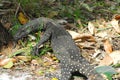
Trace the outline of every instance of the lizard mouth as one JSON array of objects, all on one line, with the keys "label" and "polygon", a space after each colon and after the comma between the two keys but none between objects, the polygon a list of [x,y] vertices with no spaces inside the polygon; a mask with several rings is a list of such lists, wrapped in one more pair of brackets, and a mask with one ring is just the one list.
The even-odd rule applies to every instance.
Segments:
[{"label": "lizard mouth", "polygon": [[14,40],[17,41],[23,37],[26,37],[23,35],[27,34],[24,32],[20,32],[22,33],[18,33],[14,36]]}]

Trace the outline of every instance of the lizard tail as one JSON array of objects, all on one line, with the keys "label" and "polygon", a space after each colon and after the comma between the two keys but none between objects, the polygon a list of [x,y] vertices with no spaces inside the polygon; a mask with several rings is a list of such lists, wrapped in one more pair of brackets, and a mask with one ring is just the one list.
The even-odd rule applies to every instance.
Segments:
[{"label": "lizard tail", "polygon": [[102,75],[96,72],[94,68],[96,68],[92,65],[90,65],[90,64],[87,60],[83,58],[83,61],[82,66],[79,71],[81,73],[85,75],[88,79],[89,80],[105,80]]}]

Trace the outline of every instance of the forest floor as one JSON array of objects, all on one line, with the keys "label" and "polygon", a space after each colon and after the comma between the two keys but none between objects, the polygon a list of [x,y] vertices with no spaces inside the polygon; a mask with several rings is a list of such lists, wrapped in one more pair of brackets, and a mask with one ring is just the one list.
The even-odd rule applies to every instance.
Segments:
[{"label": "forest floor", "polygon": [[[103,18],[101,23],[101,20],[96,21],[92,21],[88,23],[87,28],[84,28],[83,31],[82,31],[78,29],[77,31],[71,30],[66,29],[71,35],[73,39],[74,39],[76,44],[80,49],[83,56],[92,64],[96,64],[96,67],[100,67],[101,72],[97,71],[100,73],[106,75],[106,73],[110,74],[110,76],[108,75],[106,76],[110,78],[112,76],[115,78],[119,79],[120,78],[120,74],[117,74],[120,72],[119,68],[120,56],[120,45],[119,47],[120,40],[119,31],[120,29],[118,21],[115,18],[110,21],[106,22]],[[50,73],[55,73],[60,74],[60,69],[59,64],[57,59],[54,55],[52,51],[53,50],[48,49],[50,48],[49,42],[43,45],[43,47],[41,47],[41,53],[39,54],[43,54],[39,57],[38,57],[30,55],[30,51],[32,50],[30,47],[35,45],[37,43],[33,40],[34,41],[28,41],[31,40],[31,37],[28,37],[27,40],[22,41],[20,40],[18,45],[14,48],[13,47],[12,43],[10,43],[7,47],[3,47],[1,51],[1,56],[0,64],[1,68],[0,69],[1,74],[0,76],[0,80],[7,80],[11,79],[12,80],[16,79],[21,80],[48,80],[50,79],[45,79],[45,74]],[[77,77],[76,79],[81,80],[83,80]],[[51,79],[54,80],[58,80],[55,78]],[[74,25],[72,24],[68,24],[72,26]],[[32,35],[30,36],[34,36],[34,37],[36,36]],[[8,74],[8,77],[4,77],[7,76]],[[47,48],[46,46],[47,44]]]},{"label": "forest floor", "polygon": [[[81,54],[92,64],[90,65],[96,65],[96,71],[101,74],[105,75],[105,79],[112,80],[112,78],[115,80],[119,80],[120,78],[120,26],[120,14],[113,13],[105,8],[106,4],[113,9],[115,8],[117,12],[118,10],[114,7],[118,4],[116,3],[108,0],[104,0],[108,2],[104,4],[100,2],[94,4],[89,0],[82,3],[84,7],[79,11],[77,7],[81,7],[78,5],[73,8],[69,4],[68,8],[66,5],[68,5],[67,2],[65,6],[61,8],[61,4],[55,3],[53,4],[52,2],[48,3],[47,4],[46,0],[42,2],[39,7],[36,1],[35,4],[26,4],[28,0],[25,0],[25,1],[17,3],[12,3],[8,1],[4,8],[8,10],[3,10],[0,15],[3,14],[2,18],[2,22],[6,29],[7,29],[14,35],[17,31],[16,27],[17,28],[22,25],[26,24],[29,21],[37,17],[44,16],[53,19],[57,18],[58,19],[63,19],[67,21],[68,21],[68,23],[64,25],[66,29],[71,35],[76,44],[80,49],[81,50]],[[39,31],[29,35],[25,38],[18,41],[18,43],[15,48],[11,42],[6,46],[1,47],[0,56],[0,80],[51,80],[46,78],[45,79],[45,74],[50,73],[60,74],[59,60],[55,57],[50,46],[50,43],[48,42],[41,47],[40,56],[33,56],[29,53],[39,40],[42,34],[40,31]],[[75,80],[83,80],[81,76],[78,77],[74,76]],[[90,7],[92,3],[95,7]],[[53,78],[51,79],[53,80],[57,80],[59,79]],[[9,6],[14,4],[14,6],[10,7]],[[92,12],[91,14],[91,9],[94,9]],[[113,4],[117,4],[113,6],[111,6]],[[58,9],[59,7],[61,11],[59,11]],[[111,15],[109,16],[105,16],[109,14]],[[98,12],[97,9],[100,11],[102,12]],[[54,10],[52,10],[48,9],[50,8]],[[58,11],[53,11],[57,9]],[[95,14],[94,16],[94,13],[93,15],[95,9]],[[65,17],[71,17],[69,18],[65,19],[67,18]],[[80,12],[83,10],[83,13]],[[98,17],[95,19],[93,18]],[[35,6],[37,5],[38,7]],[[43,8],[45,9],[40,9]]]}]

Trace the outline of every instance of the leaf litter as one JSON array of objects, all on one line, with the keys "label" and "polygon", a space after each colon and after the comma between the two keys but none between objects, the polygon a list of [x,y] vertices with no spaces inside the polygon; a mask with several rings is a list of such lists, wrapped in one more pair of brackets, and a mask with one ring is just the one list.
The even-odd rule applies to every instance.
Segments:
[{"label": "leaf litter", "polygon": [[[68,30],[74,40],[75,40],[76,44],[80,49],[83,56],[92,64],[96,64],[99,65],[95,67],[102,66],[113,66],[117,64],[120,64],[120,60],[119,58],[120,54],[119,37],[120,37],[119,32],[120,28],[119,23],[118,24],[119,19],[115,17],[110,21],[106,21],[103,19],[98,20],[96,21],[92,21],[88,22],[88,24],[87,28],[84,29],[84,31],[80,31],[79,28],[77,32],[72,30]],[[1,72],[7,72],[12,73],[11,80],[12,80],[15,78],[12,76],[16,76],[18,77],[22,76],[25,78],[20,80],[49,80],[50,79],[45,79],[45,77],[44,77],[46,73],[54,73],[60,69],[59,64],[59,60],[54,56],[53,52],[49,51],[48,51],[43,55],[42,55],[39,57],[35,57],[30,55],[30,51],[32,50],[29,45],[25,46],[17,45],[17,47],[13,49],[11,46],[9,46],[1,50],[0,55],[3,55],[1,56],[0,57],[0,68]],[[113,76],[113,75],[115,72],[119,72],[120,68],[118,66],[117,70],[116,68],[113,69],[115,69],[114,73],[108,77],[112,76],[115,77],[116,79],[116,75]],[[52,80],[57,80],[56,78],[52,78]],[[1,79],[3,80],[5,77],[3,79],[1,75],[0,78]],[[117,78],[120,78],[120,76],[117,76]],[[4,68],[8,68],[9,69],[4,69]],[[105,73],[104,72],[100,72],[103,73]],[[22,74],[19,73],[21,72]],[[5,74],[0,74],[3,75]],[[119,75],[120,75],[120,74],[116,74]],[[102,67],[101,70],[102,71]],[[32,41],[31,42],[32,44]],[[33,42],[34,44],[34,41]],[[7,56],[8,55],[10,56]],[[108,72],[109,74],[109,71]],[[25,77],[26,76],[28,77]],[[17,77],[16,79],[17,80]]]}]

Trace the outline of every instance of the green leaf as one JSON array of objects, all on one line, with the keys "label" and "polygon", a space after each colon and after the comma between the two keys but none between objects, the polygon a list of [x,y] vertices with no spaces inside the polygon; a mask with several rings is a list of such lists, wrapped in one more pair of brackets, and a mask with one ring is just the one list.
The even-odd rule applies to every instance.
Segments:
[{"label": "green leaf", "polygon": [[106,75],[109,80],[112,80],[112,76],[113,74],[117,74],[116,70],[112,67],[110,66],[101,66],[99,67],[98,67],[95,69],[98,73]]},{"label": "green leaf", "polygon": [[114,68],[119,68],[120,67],[120,63],[113,65]]},{"label": "green leaf", "polygon": [[91,8],[88,4],[84,3],[83,2],[82,7],[83,7],[87,9],[87,10],[92,12],[93,11],[92,6]]},{"label": "green leaf", "polygon": [[52,80],[59,80],[56,78],[52,78]]},{"label": "green leaf", "polygon": [[41,75],[45,74],[44,73],[44,71],[40,70],[38,73]]},{"label": "green leaf", "polygon": [[11,68],[13,66],[13,62],[11,61],[10,61],[5,65],[4,64],[3,68]]},{"label": "green leaf", "polygon": [[31,47],[26,47],[24,48],[18,49],[18,50],[10,55],[10,57],[12,57],[18,55],[22,53],[24,53],[24,55],[25,55],[29,54],[31,49],[29,48]]}]

